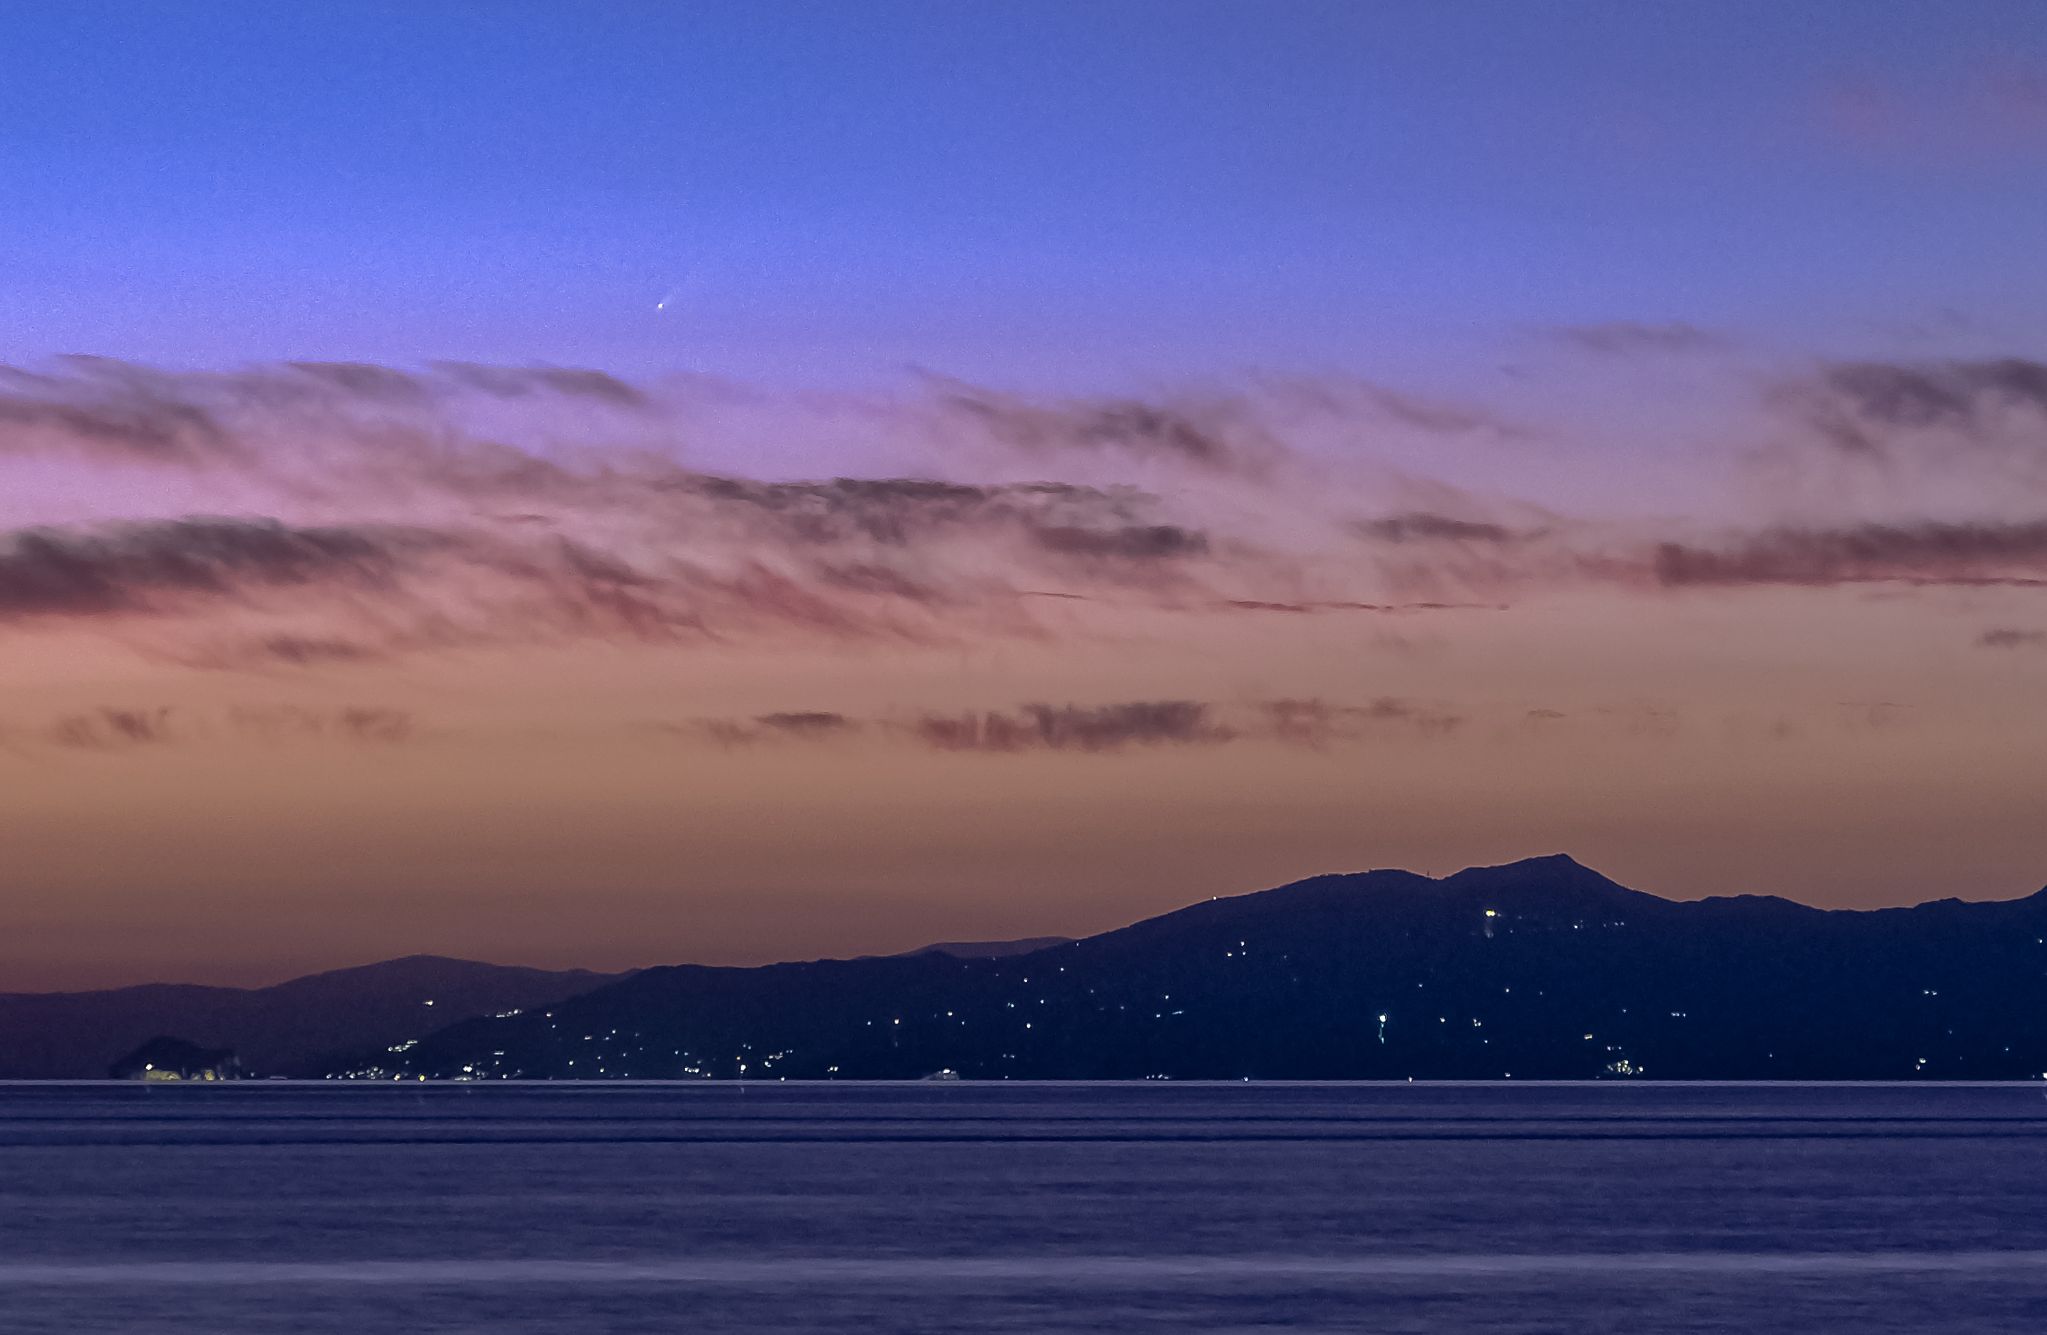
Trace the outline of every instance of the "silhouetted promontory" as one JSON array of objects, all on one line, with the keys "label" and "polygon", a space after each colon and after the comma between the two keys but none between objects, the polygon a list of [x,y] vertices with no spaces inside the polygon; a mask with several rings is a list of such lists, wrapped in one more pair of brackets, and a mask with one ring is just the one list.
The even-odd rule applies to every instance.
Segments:
[{"label": "silhouetted promontory", "polygon": [[1944,900],[1901,909],[1828,912],[1765,896],[1674,902],[1627,889],[1559,855],[1431,878],[1395,870],[1323,876],[1256,894],[1216,899],[1102,935],[990,959],[940,953],[743,968],[659,967],[517,1016],[473,1019],[339,1066],[332,1074],[371,1078],[671,1078],[908,1079],[950,1071],[965,1079],[2039,1079],[2047,1069],[2047,892],[2005,903]]},{"label": "silhouetted promontory", "polygon": [[388,1045],[459,1019],[527,1006],[551,1004],[622,976],[576,970],[555,972],[419,955],[322,973],[259,989],[159,983],[104,991],[0,995],[0,1079],[99,1079],[148,1040],[170,1034],[199,1048],[231,1050],[254,1075],[305,1075],[325,1072],[343,1054]]}]

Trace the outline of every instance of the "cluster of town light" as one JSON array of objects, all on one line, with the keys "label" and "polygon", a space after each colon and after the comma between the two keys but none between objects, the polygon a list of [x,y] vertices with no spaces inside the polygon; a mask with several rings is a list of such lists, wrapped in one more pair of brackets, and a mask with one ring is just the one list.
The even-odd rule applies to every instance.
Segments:
[{"label": "cluster of town light", "polygon": [[[720,1068],[737,1071],[741,1076],[767,1076],[794,1054],[791,1049],[756,1055],[749,1044],[740,1044],[740,1051],[728,1058],[706,1059],[677,1047],[664,1055],[661,1074],[712,1079]],[[604,1078],[634,1078],[635,1070],[647,1071],[649,1055],[644,1045],[620,1051],[618,1029],[607,1030],[601,1041],[595,1033],[582,1034],[581,1041],[598,1045],[581,1069]],[[520,1072],[504,1070],[505,1050],[494,1050],[490,1061],[466,1063],[453,1078],[457,1080],[514,1078]],[[1617,1076],[1640,1076],[1644,1068],[1615,1044],[1605,1044],[1606,1061],[1601,1073]],[[369,1079],[422,1079],[426,1076],[376,1065],[345,1073],[344,1078]],[[1162,991],[1152,1015],[1155,1021],[1185,1015],[1185,1008],[1169,1008],[1173,993]],[[1491,939],[1503,919],[1497,908],[1482,910],[1485,935]],[[934,1023],[951,1022],[965,1028],[970,1020],[951,1009],[929,1017]],[[1248,959],[1248,940],[1241,939],[1222,953],[1225,960]],[[1376,1013],[1378,1043],[1389,1043],[1390,1012]],[[410,1039],[387,1049],[400,1057],[416,1048],[420,1040]],[[901,1015],[882,1017],[886,1028],[899,1031],[905,1021]],[[1913,1072],[1923,1072],[1932,1060],[1924,1056],[1914,1061]],[[550,1032],[559,1032],[553,1011],[543,1013]],[[494,1018],[504,1021],[521,1015],[520,1009],[499,1012]],[[1043,1008],[1049,1001],[1043,994],[1023,997]],[[1675,1010],[1666,1012],[1671,1019],[1689,1019],[1689,1011]],[[1938,998],[1941,991],[1931,987],[1919,989],[1923,997]],[[1019,1009],[1018,999],[1005,1000],[1003,1009],[1013,1012]],[[1007,1062],[1019,1060],[1016,1052],[1003,1052],[999,1057]],[[839,1075],[841,1065],[833,1064],[824,1069],[827,1075]],[[1484,1019],[1471,1016],[1472,1029],[1483,1029]],[[1613,928],[1626,925],[1618,922],[1600,922],[1594,926]],[[1598,1041],[1594,1032],[1585,1032],[1582,1040],[1589,1043]],[[1107,1012],[1109,1002],[1097,1001],[1096,1012]],[[1023,1030],[1034,1030],[1034,1020],[1022,1019]],[[1114,1009],[1128,1013],[1129,1003],[1117,1002]],[[1027,989],[1032,977],[1024,974],[1019,981]],[[1438,1025],[1447,1025],[1449,1016],[1439,1014]],[[578,1060],[570,1057],[566,1066],[576,1069]],[[1088,996],[1098,996],[1095,987],[1086,988]],[[1581,930],[1586,924],[1574,921],[1573,930]],[[1168,1079],[1163,1072],[1146,1078]],[[1502,994],[1511,994],[1513,988],[1504,986]],[[866,1026],[873,1028],[877,1021],[868,1019]],[[1065,974],[1065,966],[1057,966],[1057,973]],[[1480,1044],[1489,1044],[1489,1039],[1481,1037]],[[2039,1078],[2047,1081],[2047,1070]]]}]

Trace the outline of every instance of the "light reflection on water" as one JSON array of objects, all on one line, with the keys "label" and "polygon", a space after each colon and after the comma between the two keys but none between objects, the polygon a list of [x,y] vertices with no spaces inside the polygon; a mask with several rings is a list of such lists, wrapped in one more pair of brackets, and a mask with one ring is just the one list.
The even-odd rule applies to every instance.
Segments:
[{"label": "light reflection on water", "polygon": [[2047,1328],[2047,1103],[2040,1086],[933,1086],[293,1086],[268,1084],[207,1088],[0,1086],[0,1331],[358,1331],[962,1330],[1793,1331],[2029,1331]]}]

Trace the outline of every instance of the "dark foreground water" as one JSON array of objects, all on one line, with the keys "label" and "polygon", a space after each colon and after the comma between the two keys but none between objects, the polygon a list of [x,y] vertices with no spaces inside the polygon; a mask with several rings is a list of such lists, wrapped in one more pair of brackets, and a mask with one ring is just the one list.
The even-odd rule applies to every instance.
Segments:
[{"label": "dark foreground water", "polygon": [[38,1332],[1148,1331],[1303,1329],[1386,1332],[2039,1332],[2047,1329],[2047,1091],[2033,1087],[1369,1086],[1017,1086],[961,1084],[897,1086],[0,1086],[0,1332]]}]

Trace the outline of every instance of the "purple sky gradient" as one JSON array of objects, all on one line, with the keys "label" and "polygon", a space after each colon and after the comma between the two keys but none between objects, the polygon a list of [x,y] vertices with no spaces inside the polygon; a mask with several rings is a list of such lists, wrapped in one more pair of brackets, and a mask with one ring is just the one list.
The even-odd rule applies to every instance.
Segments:
[{"label": "purple sky gradient", "polygon": [[9,796],[0,991],[178,977],[247,981],[418,950],[587,967],[860,953],[953,939],[1084,931],[1294,875],[1388,864],[1435,871],[1560,849],[1662,894],[1767,891],[1834,905],[2025,893],[2047,872],[2047,276],[2047,10],[2031,3],[1645,6],[1173,4],[62,5],[10,14],[0,55],[0,789]]}]

